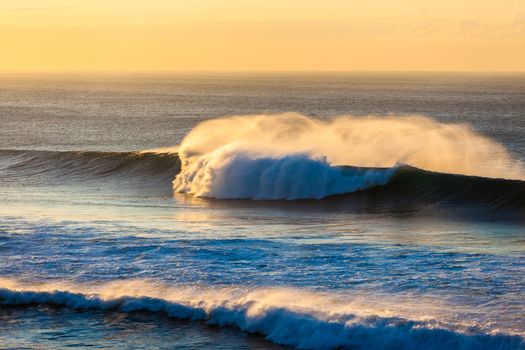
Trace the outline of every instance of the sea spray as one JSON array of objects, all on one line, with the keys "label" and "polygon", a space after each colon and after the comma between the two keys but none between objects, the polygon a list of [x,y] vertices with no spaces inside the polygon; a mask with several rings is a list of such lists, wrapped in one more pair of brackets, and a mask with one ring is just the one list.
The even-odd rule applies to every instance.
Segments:
[{"label": "sea spray", "polygon": [[[317,119],[293,113],[273,115],[236,116],[202,122],[187,135],[178,149],[183,168],[173,182],[173,190],[203,197],[265,199],[290,199],[321,198],[333,195],[352,192],[386,184],[395,172],[398,164],[406,164],[430,171],[498,178],[525,179],[525,173],[521,164],[514,160],[503,146],[477,133],[467,125],[441,123],[422,116],[386,117],[361,117],[343,116],[325,120]],[[341,165],[370,168],[367,172],[341,172]]]}]

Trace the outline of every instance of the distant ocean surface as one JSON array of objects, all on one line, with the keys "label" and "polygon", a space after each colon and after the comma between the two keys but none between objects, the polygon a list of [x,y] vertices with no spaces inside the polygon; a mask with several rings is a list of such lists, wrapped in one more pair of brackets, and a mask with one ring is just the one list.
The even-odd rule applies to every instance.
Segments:
[{"label": "distant ocean surface", "polygon": [[123,75],[1,75],[0,84],[0,348],[33,349],[80,348],[281,349],[525,349],[525,83],[524,74],[385,73],[263,74],[209,74]]}]

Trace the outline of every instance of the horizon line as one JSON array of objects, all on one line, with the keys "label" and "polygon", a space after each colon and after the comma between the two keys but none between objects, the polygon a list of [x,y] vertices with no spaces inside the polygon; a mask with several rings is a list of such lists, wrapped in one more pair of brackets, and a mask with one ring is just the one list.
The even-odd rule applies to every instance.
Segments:
[{"label": "horizon line", "polygon": [[24,70],[0,70],[0,75],[58,75],[77,74],[81,75],[88,74],[115,74],[119,75],[124,74],[135,74],[139,75],[146,74],[243,74],[335,74],[370,73],[393,73],[397,74],[401,73],[454,74],[525,74],[525,70],[507,70],[503,69],[497,70],[469,70],[465,69],[449,70],[412,70],[380,69],[374,70],[370,69],[342,70],[330,70],[326,69],[312,70],[264,70],[248,69],[244,70],[200,69],[194,69],[182,70],[168,69],[164,70],[132,69],[121,70],[115,69],[72,69],[60,70],[56,69],[42,70],[37,70],[28,69]]}]

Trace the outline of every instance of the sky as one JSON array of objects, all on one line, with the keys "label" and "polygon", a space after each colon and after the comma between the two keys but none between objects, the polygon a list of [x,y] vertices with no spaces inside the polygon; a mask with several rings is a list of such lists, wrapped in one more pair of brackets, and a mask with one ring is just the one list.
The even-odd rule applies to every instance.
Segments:
[{"label": "sky", "polygon": [[525,71],[525,0],[263,0],[0,0],[0,71],[265,71]]}]

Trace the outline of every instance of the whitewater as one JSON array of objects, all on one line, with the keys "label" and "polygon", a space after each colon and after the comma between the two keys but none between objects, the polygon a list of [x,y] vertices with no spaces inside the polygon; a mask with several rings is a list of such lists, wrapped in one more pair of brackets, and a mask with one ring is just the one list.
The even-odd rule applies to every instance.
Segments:
[{"label": "whitewater", "polygon": [[267,349],[525,349],[525,242],[523,238],[525,199],[523,125],[523,79],[495,76],[362,76],[252,76],[132,77],[101,77],[91,80],[84,77],[10,77],[0,81],[0,118],[0,348],[35,348],[98,347],[102,348]]},{"label": "whitewater", "polygon": [[[3,305],[51,304],[80,310],[89,309],[116,310],[129,313],[140,311],[161,312],[176,318],[206,321],[209,325],[234,326],[244,331],[262,334],[268,339],[277,343],[304,349],[317,348],[326,349],[363,347],[377,349],[393,346],[406,349],[434,349],[451,348],[472,349],[494,347],[502,349],[512,349],[524,346],[522,338],[494,331],[482,335],[475,325],[461,324],[452,326],[431,317],[432,313],[439,313],[439,309],[447,306],[431,301],[418,300],[428,303],[425,312],[417,318],[407,319],[399,316],[404,313],[423,311],[411,301],[406,301],[409,296],[397,300],[399,305],[387,305],[377,296],[370,296],[363,300],[338,300],[337,296],[282,288],[256,289],[221,287],[212,289],[194,286],[176,288],[163,286],[150,281],[113,282],[106,285],[80,288],[59,283],[49,285],[25,286],[10,280],[1,280],[4,289],[0,290]],[[453,326],[459,331],[450,330]]]}]

